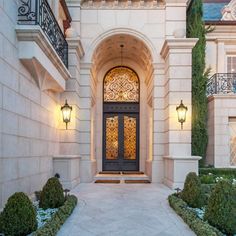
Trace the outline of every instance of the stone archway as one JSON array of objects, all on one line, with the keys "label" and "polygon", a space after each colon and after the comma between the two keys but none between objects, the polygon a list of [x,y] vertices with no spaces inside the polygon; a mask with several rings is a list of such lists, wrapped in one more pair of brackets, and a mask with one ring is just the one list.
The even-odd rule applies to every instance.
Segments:
[{"label": "stone archway", "polygon": [[94,50],[92,58],[91,78],[92,98],[92,109],[91,116],[92,123],[91,132],[93,136],[91,143],[91,153],[95,158],[97,162],[97,170],[102,171],[103,143],[103,99],[103,80],[105,75],[110,69],[121,65],[120,46],[124,44],[122,65],[130,68],[137,73],[140,80],[140,124],[139,128],[140,132],[139,150],[140,156],[139,161],[140,171],[146,171],[146,162],[152,160],[152,136],[153,132],[151,123],[152,123],[152,97],[152,78],[153,74],[152,58],[152,54],[144,42],[140,39],[129,34],[120,33],[116,32],[115,34],[108,37],[103,38]]}]

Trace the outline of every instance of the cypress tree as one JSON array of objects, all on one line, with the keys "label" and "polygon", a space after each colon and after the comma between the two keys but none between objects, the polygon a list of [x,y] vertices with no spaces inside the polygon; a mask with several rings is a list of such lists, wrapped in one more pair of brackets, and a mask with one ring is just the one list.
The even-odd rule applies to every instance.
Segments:
[{"label": "cypress tree", "polygon": [[200,164],[203,165],[206,153],[207,144],[208,140],[207,129],[207,105],[206,88],[209,71],[208,69],[205,73],[205,54],[206,40],[205,36],[207,31],[203,20],[202,0],[192,0],[191,4],[188,9],[187,14],[187,38],[198,38],[199,40],[196,45],[193,49],[192,54],[192,155],[197,155],[203,157]]}]

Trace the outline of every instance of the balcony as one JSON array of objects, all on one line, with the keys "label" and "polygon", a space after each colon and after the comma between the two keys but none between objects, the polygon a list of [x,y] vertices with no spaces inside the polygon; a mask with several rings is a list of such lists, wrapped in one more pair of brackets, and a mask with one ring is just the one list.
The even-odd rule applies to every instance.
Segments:
[{"label": "balcony", "polygon": [[68,44],[52,10],[46,0],[19,0],[18,17],[18,24],[16,27],[16,32],[19,43],[19,58],[24,66],[29,71],[41,90],[45,90],[64,91],[65,87],[65,80],[69,79],[70,75],[68,69]]},{"label": "balcony", "polygon": [[48,0],[30,0],[26,1],[24,0],[20,0],[20,6],[18,9],[18,24],[27,25],[39,25],[47,37],[53,47],[63,62],[66,67],[68,67],[68,45],[57,21],[55,18],[53,13],[47,1]]},{"label": "balcony", "polygon": [[207,87],[207,96],[210,96],[216,94],[221,94],[219,95],[226,94],[236,94],[236,73],[216,73],[208,80]]}]

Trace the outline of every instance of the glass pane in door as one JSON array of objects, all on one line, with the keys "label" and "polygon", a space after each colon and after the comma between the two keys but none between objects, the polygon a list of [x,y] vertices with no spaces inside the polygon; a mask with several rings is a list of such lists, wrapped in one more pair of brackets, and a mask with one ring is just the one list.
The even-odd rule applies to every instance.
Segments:
[{"label": "glass pane in door", "polygon": [[106,120],[106,159],[109,160],[114,160],[118,159],[118,121],[118,116],[114,116],[112,117],[107,117]]},{"label": "glass pane in door", "polygon": [[135,160],[136,158],[136,141],[137,143],[136,136],[136,131],[137,121],[135,117],[128,116],[124,116],[124,159],[129,160]]}]

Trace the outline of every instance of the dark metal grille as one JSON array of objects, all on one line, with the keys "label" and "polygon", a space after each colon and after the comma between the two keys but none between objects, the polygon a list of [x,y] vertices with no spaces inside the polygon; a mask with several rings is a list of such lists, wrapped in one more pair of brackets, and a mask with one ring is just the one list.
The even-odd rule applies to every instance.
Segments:
[{"label": "dark metal grille", "polygon": [[53,47],[67,68],[68,66],[68,45],[63,33],[60,28],[56,19],[47,1],[48,0],[19,0],[18,17],[18,24],[31,25],[39,25],[42,29],[45,34]]},{"label": "dark metal grille", "polygon": [[236,93],[236,73],[216,73],[208,80],[207,87],[207,96],[209,96],[215,94],[221,94]]}]

